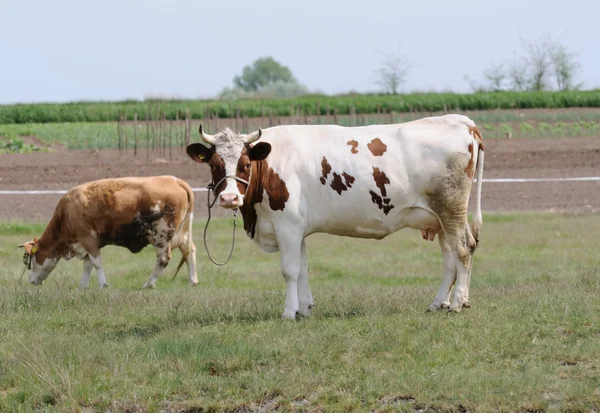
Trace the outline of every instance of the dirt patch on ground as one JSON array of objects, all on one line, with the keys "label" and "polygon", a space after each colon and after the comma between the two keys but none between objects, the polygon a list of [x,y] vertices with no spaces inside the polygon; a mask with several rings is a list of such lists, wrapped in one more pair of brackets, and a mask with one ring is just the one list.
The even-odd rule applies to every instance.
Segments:
[{"label": "dirt patch on ground", "polygon": [[[27,190],[68,189],[81,183],[102,178],[128,176],[175,175],[189,182],[192,187],[205,187],[210,179],[208,167],[194,163],[181,150],[174,150],[171,158],[143,151],[135,158],[132,152],[124,153],[114,150],[90,151],[68,151],[52,148],[54,152],[24,154],[0,155],[0,190]],[[600,176],[600,138],[595,138],[535,139],[490,140],[486,142],[484,178],[547,178],[589,176]],[[588,182],[508,183],[483,183],[483,211],[519,211],[526,210],[549,211],[589,211],[600,210],[600,182]],[[45,221],[50,218],[61,195],[0,195],[0,220],[8,219]],[[196,193],[195,217],[206,217],[206,193]],[[226,211],[217,211],[217,215],[224,215]]]}]

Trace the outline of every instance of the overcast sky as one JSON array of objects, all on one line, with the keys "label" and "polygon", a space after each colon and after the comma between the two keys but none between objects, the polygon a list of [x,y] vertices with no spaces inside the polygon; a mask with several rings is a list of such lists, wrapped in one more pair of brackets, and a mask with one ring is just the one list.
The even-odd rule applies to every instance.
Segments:
[{"label": "overcast sky", "polygon": [[410,0],[297,0],[208,0],[0,0],[0,103],[51,101],[141,99],[148,96],[187,98],[208,98],[232,83],[232,79],[245,65],[262,56],[271,56],[289,67],[297,78],[311,89],[333,94],[354,91],[376,91],[375,73],[385,54],[399,50],[413,66],[403,90],[445,91],[470,91],[464,75],[480,78],[484,69],[494,61],[509,59],[522,50],[520,38],[535,40],[547,32],[579,54],[583,80],[588,88],[600,86],[600,55],[598,51],[600,4],[597,0],[560,2],[553,0]]}]

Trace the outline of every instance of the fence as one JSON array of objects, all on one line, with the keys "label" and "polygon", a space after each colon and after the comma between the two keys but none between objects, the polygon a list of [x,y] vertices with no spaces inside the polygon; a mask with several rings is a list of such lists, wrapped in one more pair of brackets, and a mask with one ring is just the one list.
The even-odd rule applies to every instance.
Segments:
[{"label": "fence", "polygon": [[[354,107],[350,107],[350,113],[346,115],[338,115],[338,108],[331,108],[327,105],[323,115],[309,115],[302,110],[301,106],[290,105],[290,116],[275,116],[272,109],[262,108],[262,117],[247,117],[245,110],[235,109],[235,117],[220,119],[217,112],[207,109],[203,115],[203,120],[192,120],[189,109],[177,112],[174,119],[167,119],[164,113],[159,106],[149,107],[145,114],[135,112],[133,121],[126,119],[124,113],[119,112],[118,117],[117,138],[119,151],[132,151],[135,156],[145,151],[146,155],[158,152],[160,156],[172,158],[174,150],[181,150],[191,142],[193,134],[197,133],[198,127],[201,123],[204,131],[213,134],[227,127],[242,133],[247,133],[262,128],[288,124],[362,126],[373,124],[386,124],[403,122],[433,115],[434,112],[413,111],[406,113],[398,113],[379,108],[375,114],[359,114]],[[317,103],[317,113],[322,113]],[[447,113],[446,106],[443,113]]]},{"label": "fence", "polygon": [[[174,117],[167,118],[159,105],[151,106],[142,114],[134,113],[133,120],[127,120],[123,112],[118,115],[118,149],[122,151],[132,151],[136,157],[144,149],[148,157],[150,152],[159,152],[161,157],[172,159],[174,149],[181,151],[192,141],[196,141],[198,127],[201,123],[205,132],[213,134],[227,127],[242,133],[248,133],[261,128],[290,124],[361,126],[404,122],[435,115],[440,115],[450,112],[444,104],[442,112],[414,110],[400,113],[378,107],[376,112],[371,114],[358,113],[354,106],[340,109],[327,105],[323,108],[317,103],[317,115],[304,112],[301,105],[289,105],[289,116],[275,116],[272,108],[261,107],[261,117],[248,117],[245,110],[233,107],[231,111],[235,116],[228,118],[219,118],[218,108],[206,108],[201,120],[191,119],[190,110],[178,111]],[[600,130],[600,116],[598,111],[583,111],[560,113],[531,112],[526,118],[522,110],[494,110],[483,112],[471,112],[450,109],[451,112],[458,112],[469,116],[478,123],[485,138],[537,137],[544,136],[556,137],[597,136]],[[341,111],[349,113],[340,115]]]}]

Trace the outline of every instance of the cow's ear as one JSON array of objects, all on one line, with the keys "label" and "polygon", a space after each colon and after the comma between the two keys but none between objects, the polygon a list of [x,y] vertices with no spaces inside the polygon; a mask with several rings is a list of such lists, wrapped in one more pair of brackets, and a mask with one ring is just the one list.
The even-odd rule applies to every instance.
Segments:
[{"label": "cow's ear", "polygon": [[271,145],[266,142],[259,142],[249,149],[249,157],[251,161],[259,161],[263,160],[268,156],[271,151]]},{"label": "cow's ear", "polygon": [[201,163],[209,161],[212,156],[214,152],[214,147],[208,148],[200,143],[194,143],[187,146],[186,151],[190,158],[196,162]]},{"label": "cow's ear", "polygon": [[19,247],[24,248],[27,253],[27,254],[32,255],[36,252],[37,252],[36,239],[27,242],[19,246]]}]

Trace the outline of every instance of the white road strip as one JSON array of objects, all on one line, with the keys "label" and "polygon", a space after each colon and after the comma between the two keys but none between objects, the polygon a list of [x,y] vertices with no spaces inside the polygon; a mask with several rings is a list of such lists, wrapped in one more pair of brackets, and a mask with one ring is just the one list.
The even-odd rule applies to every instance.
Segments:
[{"label": "white road strip", "polygon": [[[600,177],[574,177],[570,178],[505,178],[487,179],[483,179],[482,182],[499,183],[515,183],[522,182],[526,183],[531,182],[558,182],[581,181],[600,181]],[[477,182],[476,178],[474,181]]]},{"label": "white road strip", "polygon": [[[483,179],[483,183],[518,183],[541,182],[563,182],[600,181],[600,177],[573,177],[571,178],[493,178]],[[35,195],[58,194],[63,194],[67,193],[67,190],[0,190],[0,195]],[[207,192],[208,188],[191,188],[195,192]]]},{"label": "white road strip", "polygon": [[[66,194],[68,190],[0,190],[0,195],[36,195],[57,194]],[[205,188],[192,188],[192,192],[206,192],[209,191]]]}]

